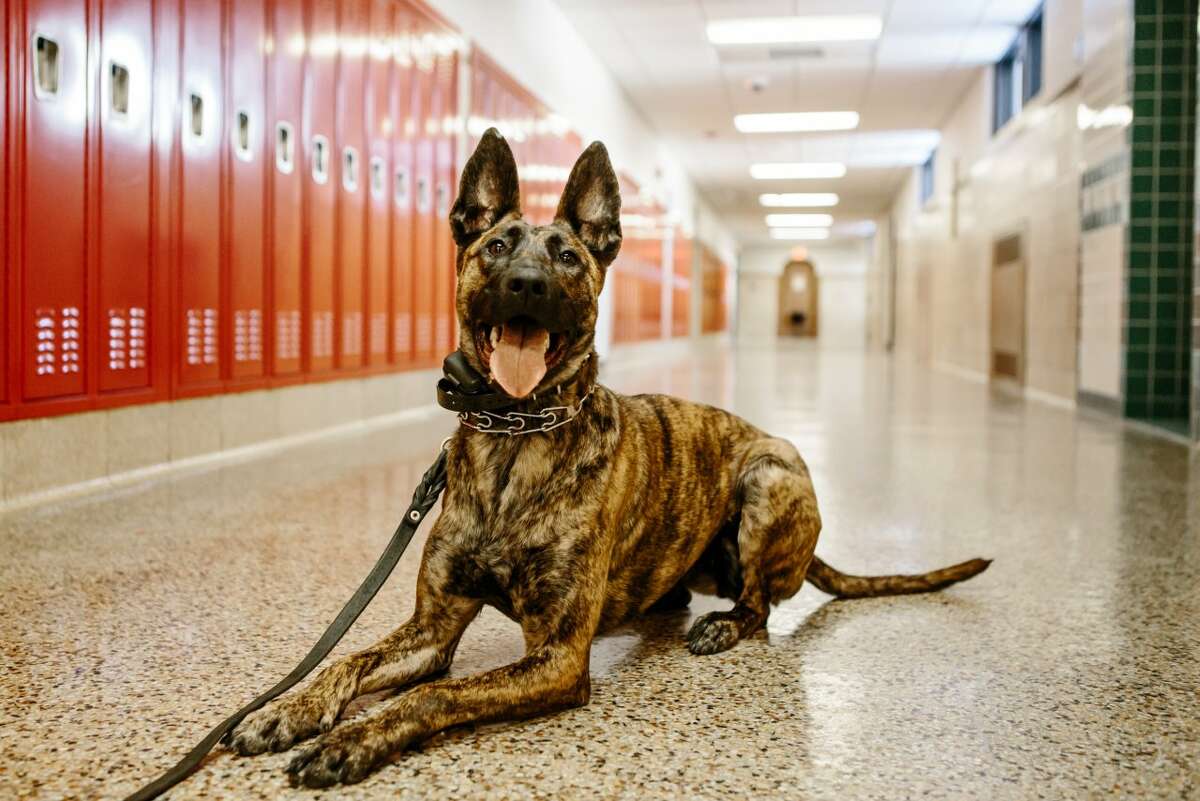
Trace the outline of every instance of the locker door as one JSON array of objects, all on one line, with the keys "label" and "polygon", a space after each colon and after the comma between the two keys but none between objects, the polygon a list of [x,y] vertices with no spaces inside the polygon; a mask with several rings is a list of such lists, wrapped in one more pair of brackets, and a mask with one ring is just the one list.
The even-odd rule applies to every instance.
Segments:
[{"label": "locker door", "polygon": [[338,263],[339,283],[337,315],[339,330],[338,366],[342,368],[356,368],[363,364],[364,324],[364,244],[365,196],[369,194],[364,139],[364,106],[366,37],[369,32],[367,0],[342,0],[339,4],[341,15],[339,24],[340,60],[338,75],[336,118],[338,133]]},{"label": "locker door", "polygon": [[301,371],[303,236],[303,201],[305,181],[308,177],[303,157],[304,145],[299,141],[303,112],[305,36],[304,17],[304,0],[278,0],[272,3],[274,48],[269,59],[272,113],[267,128],[272,139],[271,153],[263,157],[270,162],[271,186],[271,312],[267,318],[272,319],[272,374],[293,375]]},{"label": "locker door", "polygon": [[[9,238],[9,221],[8,190],[10,176],[8,154],[8,103],[20,87],[23,70],[13,70],[8,45],[11,35],[7,22],[0,32],[6,43],[3,53],[4,76],[0,84],[4,99],[0,101],[0,419],[6,419],[11,409],[7,405],[9,383],[13,373],[8,369],[11,358],[11,351],[14,338],[8,326],[8,306],[10,295],[11,266],[13,245]],[[9,20],[7,4],[4,0],[0,0],[0,7],[3,11],[5,20]]]},{"label": "locker door", "polygon": [[220,267],[221,261],[221,160],[225,140],[222,101],[222,20],[220,0],[192,0],[182,6],[181,122],[180,229],[178,233],[178,262],[179,312],[177,337],[180,344],[178,378],[180,386],[212,385],[220,379],[219,340],[221,305]]},{"label": "locker door", "polygon": [[688,238],[679,231],[675,240],[674,261],[673,332],[673,336],[684,336],[689,333],[692,244]]},{"label": "locker door", "polygon": [[100,392],[146,387],[151,383],[149,356],[151,277],[152,58],[151,0],[109,0],[102,7],[100,29],[100,107],[98,221],[97,241],[98,255],[99,338],[90,357],[97,360]]},{"label": "locker door", "polygon": [[414,238],[414,359],[421,364],[433,364],[436,360],[434,345],[435,282],[436,275],[434,202],[435,158],[430,102],[434,84],[433,55],[425,38],[429,30],[428,20],[414,14],[414,33],[416,46],[412,113],[415,124],[414,178],[415,224]]},{"label": "locker door", "polygon": [[436,70],[436,91],[432,117],[436,127],[435,244],[435,262],[437,270],[434,355],[440,359],[453,348],[456,340],[456,319],[454,298],[456,273],[455,268],[455,250],[448,215],[455,197],[456,179],[456,141],[452,120],[457,118],[457,53],[444,53],[439,55]]},{"label": "locker door", "polygon": [[86,17],[84,0],[26,0],[26,21],[19,52],[23,52],[24,126],[18,141],[15,163],[21,177],[15,197],[23,199],[21,263],[17,266],[20,285],[20,327],[23,398],[32,399],[84,393],[83,337],[88,325],[83,316],[86,305],[85,151],[88,102]]},{"label": "locker door", "polygon": [[396,44],[392,91],[397,116],[393,140],[393,168],[390,191],[393,206],[392,219],[392,359],[394,364],[407,366],[413,360],[414,290],[415,273],[414,268],[414,147],[417,119],[414,115],[415,90],[411,14],[406,6],[398,4],[395,8],[394,33]]},{"label": "locker door", "polygon": [[251,378],[264,376],[265,298],[264,249],[264,203],[265,179],[268,157],[265,106],[265,58],[263,43],[266,38],[266,14],[263,0],[239,0],[229,19],[230,37],[227,119],[231,135],[224,146],[231,149],[227,209],[229,238],[229,310],[223,325],[225,341],[232,344],[230,375],[235,378]]},{"label": "locker door", "polygon": [[370,49],[367,101],[367,129],[370,157],[368,165],[369,212],[367,224],[368,242],[366,307],[368,323],[367,338],[367,363],[377,366],[385,364],[388,356],[389,340],[391,265],[391,216],[392,204],[389,190],[392,180],[391,138],[394,134],[395,116],[392,91],[393,53],[393,7],[390,0],[371,0]]},{"label": "locker door", "polygon": [[307,189],[305,227],[307,231],[306,274],[308,323],[305,334],[309,372],[329,371],[334,366],[334,317],[336,241],[335,237],[339,173],[336,162],[341,156],[335,150],[334,107],[336,96],[338,45],[336,0],[313,0],[309,36],[309,62],[306,80],[303,129],[305,185]]}]

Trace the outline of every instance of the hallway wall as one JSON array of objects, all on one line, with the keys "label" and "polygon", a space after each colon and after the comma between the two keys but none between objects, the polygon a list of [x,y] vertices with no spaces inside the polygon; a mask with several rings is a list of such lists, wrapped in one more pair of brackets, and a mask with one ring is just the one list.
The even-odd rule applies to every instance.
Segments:
[{"label": "hallway wall", "polygon": [[[896,350],[941,367],[986,377],[991,369],[990,334],[991,275],[994,239],[1020,234],[1026,273],[1026,391],[1073,404],[1075,396],[1079,220],[1080,136],[1076,122],[1079,67],[1073,56],[1080,31],[1080,0],[1048,0],[1045,7],[1046,61],[1042,93],[996,134],[992,134],[992,70],[984,67],[942,128],[942,139],[934,160],[935,191],[923,206],[919,199],[920,169],[916,168],[897,198],[890,218],[895,230],[896,290]],[[881,242],[872,260],[870,282],[875,295],[886,295],[889,249]],[[871,303],[872,344],[883,344],[888,303]]]}]

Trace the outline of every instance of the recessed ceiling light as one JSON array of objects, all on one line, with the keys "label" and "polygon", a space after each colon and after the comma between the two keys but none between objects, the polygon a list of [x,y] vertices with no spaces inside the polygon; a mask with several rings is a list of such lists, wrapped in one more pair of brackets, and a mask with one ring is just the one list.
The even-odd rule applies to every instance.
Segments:
[{"label": "recessed ceiling light", "polygon": [[837,205],[839,198],[836,193],[768,193],[759,195],[760,205],[767,207],[831,207]]},{"label": "recessed ceiling light", "polygon": [[821,240],[828,239],[831,231],[827,228],[772,228],[770,231],[771,238],[779,240]]},{"label": "recessed ceiling light", "polygon": [[883,28],[881,17],[874,15],[766,17],[718,20],[708,23],[706,30],[709,41],[718,45],[734,45],[874,40],[879,38]]},{"label": "recessed ceiling light", "polygon": [[779,213],[766,215],[766,222],[769,227],[805,227],[832,226],[833,218],[830,214]]},{"label": "recessed ceiling light", "polygon": [[844,176],[846,172],[845,164],[832,162],[777,162],[752,164],[750,168],[750,175],[756,179],[796,179],[819,178],[839,178]]},{"label": "recessed ceiling light", "polygon": [[851,111],[834,111],[829,112],[760,113],[752,114],[739,114],[734,117],[734,125],[737,130],[744,133],[765,133],[851,130],[859,125],[859,113]]}]

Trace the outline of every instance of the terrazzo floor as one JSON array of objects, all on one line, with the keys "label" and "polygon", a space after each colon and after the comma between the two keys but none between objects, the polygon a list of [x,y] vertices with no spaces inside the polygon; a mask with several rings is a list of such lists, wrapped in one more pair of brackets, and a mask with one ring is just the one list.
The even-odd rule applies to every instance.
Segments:
[{"label": "terrazzo floor", "polygon": [[[811,586],[773,612],[767,631],[719,656],[692,657],[681,639],[692,617],[723,603],[698,597],[690,611],[647,619],[598,640],[592,653],[593,698],[588,707],[528,722],[459,730],[434,739],[355,786],[322,792],[289,789],[283,774],[287,754],[244,759],[219,749],[171,798],[239,799],[382,798],[726,798],[849,799],[1200,798],[1200,461],[1185,448],[1106,419],[1020,399],[985,386],[883,357],[792,344],[738,351],[710,342],[686,350],[626,351],[604,369],[606,384],[625,391],[666,391],[728,407],[798,444],[813,471],[826,527],[817,553],[847,572],[917,571],[980,555],[996,559],[988,573],[938,595],[832,603]],[[319,443],[260,460],[7,515],[0,527],[0,799],[121,798],[174,762],[217,721],[287,672],[337,611],[375,559],[452,419]],[[477,672],[518,658],[523,641],[515,624],[487,609],[462,640],[453,674]],[[407,616],[419,548],[415,547],[334,656],[371,644]]]}]

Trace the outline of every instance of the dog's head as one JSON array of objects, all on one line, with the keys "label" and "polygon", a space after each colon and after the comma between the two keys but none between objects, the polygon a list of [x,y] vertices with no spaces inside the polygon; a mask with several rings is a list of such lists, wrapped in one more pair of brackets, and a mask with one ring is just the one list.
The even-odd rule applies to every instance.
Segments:
[{"label": "dog's head", "polygon": [[462,351],[473,367],[515,399],[569,381],[592,354],[599,298],[607,269],[619,251],[621,242],[619,185],[603,144],[595,142],[584,151],[572,169],[552,224],[533,226],[521,218],[517,167],[512,152],[503,137],[494,128],[487,131],[463,170],[458,197],[449,215],[457,247],[458,284],[456,302]]}]

